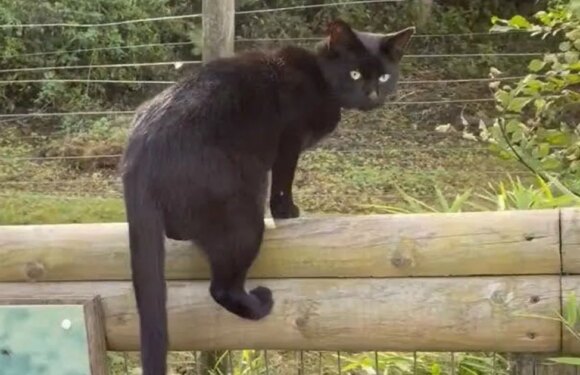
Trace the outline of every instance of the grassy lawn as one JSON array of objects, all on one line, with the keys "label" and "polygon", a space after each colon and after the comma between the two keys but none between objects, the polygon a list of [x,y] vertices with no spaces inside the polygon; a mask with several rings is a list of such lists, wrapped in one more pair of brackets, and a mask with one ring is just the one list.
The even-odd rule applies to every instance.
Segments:
[{"label": "grassy lawn", "polygon": [[[530,176],[519,164],[498,159],[482,144],[462,138],[461,132],[438,133],[432,129],[421,128],[400,113],[386,110],[367,114],[347,113],[336,134],[326,140],[316,149],[305,153],[300,161],[295,183],[295,194],[297,202],[305,212],[366,213],[374,211],[369,205],[401,205],[401,198],[395,186],[420,199],[431,202],[435,197],[434,188],[438,187],[449,197],[471,188],[479,189],[506,179],[509,174],[526,179]],[[21,159],[37,155],[39,150],[47,147],[45,142],[38,144],[27,142],[17,134],[6,132],[0,142],[0,152],[13,158],[0,164],[0,182],[3,186],[0,196],[0,224],[67,223],[124,221],[124,209],[121,199],[121,189],[114,163],[99,164],[93,159]],[[115,138],[104,137],[88,140],[83,137],[52,139],[50,155],[63,156],[109,155],[121,153],[124,140],[117,130]]]}]

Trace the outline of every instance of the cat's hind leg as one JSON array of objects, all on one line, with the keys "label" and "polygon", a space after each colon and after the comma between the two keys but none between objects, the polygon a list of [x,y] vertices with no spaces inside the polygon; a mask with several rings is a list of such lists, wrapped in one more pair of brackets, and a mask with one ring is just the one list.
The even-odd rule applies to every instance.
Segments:
[{"label": "cat's hind leg", "polygon": [[261,319],[270,313],[273,306],[272,292],[267,288],[259,286],[248,293],[245,289],[245,283],[248,270],[258,254],[262,241],[264,230],[264,224],[263,209],[249,202],[257,202],[252,199],[248,200],[240,197],[238,202],[228,202],[227,209],[223,210],[226,215],[218,215],[217,220],[211,223],[212,229],[205,225],[206,229],[196,234],[196,242],[204,251],[207,255],[211,266],[211,279],[210,292],[213,299],[227,310],[243,318],[255,320]]}]

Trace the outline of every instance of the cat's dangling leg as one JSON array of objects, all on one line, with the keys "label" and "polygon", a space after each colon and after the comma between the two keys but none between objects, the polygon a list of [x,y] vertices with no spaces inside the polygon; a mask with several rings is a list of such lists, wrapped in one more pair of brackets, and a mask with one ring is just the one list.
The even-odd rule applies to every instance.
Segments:
[{"label": "cat's dangling leg", "polygon": [[272,292],[266,287],[257,287],[248,293],[245,289],[245,283],[248,270],[258,254],[262,241],[264,230],[263,210],[258,207],[251,207],[247,202],[229,202],[228,216],[223,218],[224,222],[214,222],[210,225],[219,226],[224,230],[217,234],[214,227],[212,238],[207,238],[197,241],[207,254],[210,262],[211,270],[211,278],[210,293],[214,300],[230,312],[246,319],[259,320],[270,313],[273,305]]}]

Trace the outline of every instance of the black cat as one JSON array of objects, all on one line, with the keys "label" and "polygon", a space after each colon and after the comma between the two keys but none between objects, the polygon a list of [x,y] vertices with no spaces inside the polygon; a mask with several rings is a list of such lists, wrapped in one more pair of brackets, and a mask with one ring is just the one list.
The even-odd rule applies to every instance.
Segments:
[{"label": "black cat", "polygon": [[246,274],[258,253],[264,232],[264,205],[268,172],[272,170],[270,205],[274,218],[290,218],[299,216],[299,210],[292,200],[292,187],[296,165],[301,152],[335,129],[340,119],[341,108],[368,110],[379,107],[395,89],[399,74],[399,61],[415,28],[408,28],[388,36],[354,31],[344,21],[336,20],[329,25],[327,36],[314,52],[295,47],[287,47],[271,52],[251,52],[210,62],[194,75],[181,80],[142,105],[135,116],[134,127],[124,154],[121,166],[130,243],[132,275],[140,321],[141,355],[144,375],[161,375],[166,373],[166,355],[168,343],[164,270],[164,236],[178,240],[191,240],[207,254],[211,268],[211,297],[229,311],[243,318],[257,320],[269,314],[273,305],[271,290],[259,286],[248,293],[245,289]]}]

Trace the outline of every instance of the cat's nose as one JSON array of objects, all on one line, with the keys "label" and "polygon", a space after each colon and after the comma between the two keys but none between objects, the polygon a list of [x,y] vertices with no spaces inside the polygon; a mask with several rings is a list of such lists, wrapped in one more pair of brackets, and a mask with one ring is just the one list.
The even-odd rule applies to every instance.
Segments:
[{"label": "cat's nose", "polygon": [[372,101],[376,101],[378,98],[378,94],[376,90],[371,91],[368,95],[368,98]]}]

